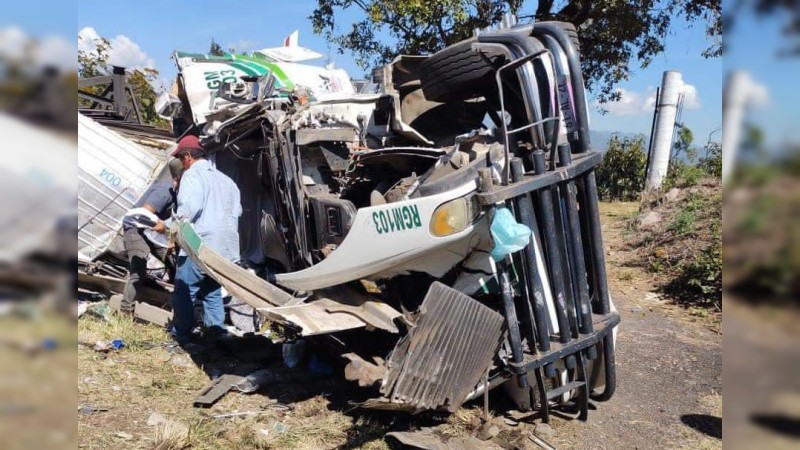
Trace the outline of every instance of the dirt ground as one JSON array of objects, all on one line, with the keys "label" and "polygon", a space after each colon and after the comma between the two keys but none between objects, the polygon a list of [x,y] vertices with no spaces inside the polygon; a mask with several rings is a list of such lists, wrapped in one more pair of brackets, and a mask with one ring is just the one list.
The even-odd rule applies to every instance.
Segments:
[{"label": "dirt ground", "polygon": [[[79,321],[78,378],[79,405],[97,407],[105,412],[86,408],[78,414],[79,448],[119,448],[200,449],[301,448],[390,448],[384,436],[387,432],[432,427],[439,436],[484,435],[488,425],[482,425],[480,402],[470,403],[451,416],[436,414],[410,415],[360,410],[355,404],[360,399],[356,385],[329,371],[324,362],[313,369],[286,370],[273,350],[251,350],[247,359],[264,362],[278,379],[252,396],[231,392],[210,409],[193,408],[193,399],[212,377],[231,369],[232,358],[214,354],[186,355],[164,345],[167,336],[159,328],[112,317],[108,320],[88,317]],[[615,397],[606,403],[595,403],[586,423],[571,419],[565,414],[552,420],[550,430],[542,426],[535,432],[557,448],[722,448],[722,343],[721,318],[675,306],[656,292],[657,277],[631,264],[633,257],[626,245],[626,221],[637,213],[637,205],[632,203],[601,204],[611,294],[622,318],[617,341],[618,388]],[[492,392],[491,410],[497,416],[494,443],[509,448],[537,448],[524,438],[541,422],[536,415],[507,413],[509,405],[503,394]],[[95,341],[121,338],[127,347],[103,354],[93,349]]]}]

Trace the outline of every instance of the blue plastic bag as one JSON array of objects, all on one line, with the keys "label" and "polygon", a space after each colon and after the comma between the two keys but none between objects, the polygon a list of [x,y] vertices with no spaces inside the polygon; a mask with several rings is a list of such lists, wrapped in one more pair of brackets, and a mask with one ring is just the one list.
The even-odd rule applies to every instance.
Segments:
[{"label": "blue plastic bag", "polygon": [[508,255],[522,249],[529,243],[531,234],[530,228],[523,224],[517,223],[511,212],[506,208],[500,208],[496,210],[490,229],[495,245],[491,254],[495,261],[500,261]]}]

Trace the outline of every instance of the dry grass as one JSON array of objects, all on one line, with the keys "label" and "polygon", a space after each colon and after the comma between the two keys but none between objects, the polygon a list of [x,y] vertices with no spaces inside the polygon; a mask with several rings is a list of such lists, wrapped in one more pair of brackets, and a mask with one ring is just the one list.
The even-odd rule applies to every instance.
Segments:
[{"label": "dry grass", "polygon": [[[31,317],[22,317],[11,315],[0,318],[0,429],[3,448],[73,448],[78,444],[74,426],[71,422],[77,401],[73,387],[77,377],[76,360],[73,351],[75,343],[75,326],[74,321],[53,313],[39,311],[37,305],[31,305]],[[56,342],[56,347],[50,350],[43,349],[42,344],[45,340]]]},{"label": "dry grass", "polygon": [[[344,446],[377,449],[388,449],[383,439],[391,421],[332,408],[329,400],[323,395],[314,395],[291,402],[291,409],[275,408],[275,402],[261,393],[246,395],[230,392],[209,410],[193,408],[192,401],[199,391],[210,382],[209,376],[186,354],[172,354],[161,344],[169,339],[165,331],[155,326],[133,322],[125,317],[111,316],[108,321],[95,317],[84,317],[79,322],[78,373],[78,388],[79,404],[107,407],[111,411],[78,415],[78,439],[81,448],[93,449],[120,448],[171,450],[182,449],[320,449]],[[127,346],[118,352],[99,353],[92,348],[97,340],[123,339]],[[281,385],[280,394],[308,390],[303,381]],[[161,413],[167,421],[156,426],[147,426],[148,417],[155,412]],[[255,412],[259,414],[222,418],[213,416],[233,412]]]}]

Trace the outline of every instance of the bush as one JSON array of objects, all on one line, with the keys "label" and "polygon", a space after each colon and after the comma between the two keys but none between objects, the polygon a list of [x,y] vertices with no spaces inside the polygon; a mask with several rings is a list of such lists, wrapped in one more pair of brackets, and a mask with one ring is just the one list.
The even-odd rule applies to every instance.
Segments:
[{"label": "bush", "polygon": [[714,241],[696,254],[694,258],[679,264],[677,277],[666,286],[666,291],[672,294],[678,302],[687,305],[721,308],[722,282],[722,263],[721,236],[718,229],[712,233]]},{"label": "bush", "polygon": [[705,147],[706,152],[705,156],[701,158],[698,165],[707,175],[716,178],[721,178],[722,174],[722,155],[721,144],[717,142],[711,142]]},{"label": "bush", "polygon": [[644,185],[647,158],[645,150],[644,137],[640,135],[634,139],[626,138],[621,140],[617,137],[612,137],[602,163],[598,167],[596,171],[598,194],[601,200],[612,201],[631,201],[638,200]]},{"label": "bush", "polygon": [[658,273],[666,279],[662,289],[678,304],[690,307],[721,308],[722,276],[721,207],[722,198],[720,185],[699,188],[674,203],[656,203],[659,213],[664,216],[663,225],[656,229],[642,231],[638,236],[639,241],[631,244],[643,247],[645,259],[642,261],[650,271]]}]

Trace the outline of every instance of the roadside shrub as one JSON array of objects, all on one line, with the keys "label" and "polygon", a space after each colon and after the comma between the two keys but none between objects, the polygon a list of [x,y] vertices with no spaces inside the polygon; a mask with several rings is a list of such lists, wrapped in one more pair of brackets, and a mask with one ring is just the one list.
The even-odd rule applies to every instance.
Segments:
[{"label": "roadside shrub", "polygon": [[663,217],[663,221],[655,227],[641,230],[631,242],[634,247],[641,247],[643,259],[642,264],[650,271],[659,275],[663,280],[662,289],[675,303],[689,307],[710,308],[721,309],[722,277],[721,187],[718,183],[691,188],[682,198],[675,202],[656,201],[644,208],[654,208]]},{"label": "roadside shrub", "polygon": [[602,163],[598,167],[596,171],[598,194],[601,200],[612,201],[631,201],[638,200],[644,185],[646,166],[646,155],[644,141],[644,137],[640,135],[634,139],[629,138],[621,139],[617,137],[612,137]]},{"label": "roadside shrub", "polygon": [[722,257],[721,236],[718,229],[712,231],[713,242],[695,254],[693,258],[679,263],[677,270],[677,275],[665,288],[678,302],[686,305],[708,307],[715,307],[721,310],[722,281]]},{"label": "roadside shrub", "polygon": [[674,187],[682,188],[696,185],[703,179],[707,177],[707,173],[701,166],[679,161],[674,161],[670,166],[663,185],[663,190],[668,190]]},{"label": "roadside shrub", "polygon": [[709,176],[716,178],[721,178],[722,174],[722,155],[721,144],[717,142],[710,142],[705,148],[705,156],[700,159],[698,166]]}]

